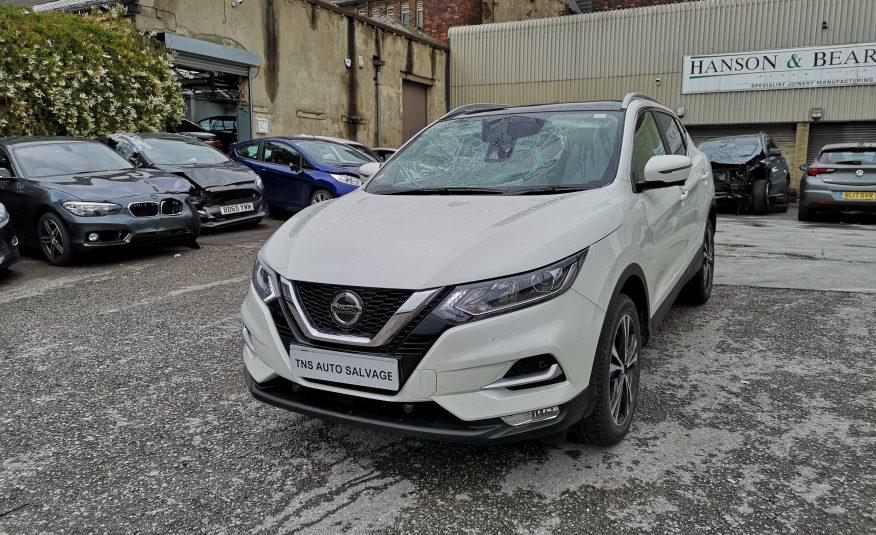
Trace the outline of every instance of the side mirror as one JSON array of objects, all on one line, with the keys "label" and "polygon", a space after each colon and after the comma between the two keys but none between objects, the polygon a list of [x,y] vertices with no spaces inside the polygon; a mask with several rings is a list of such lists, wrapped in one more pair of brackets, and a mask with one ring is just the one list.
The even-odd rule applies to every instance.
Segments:
[{"label": "side mirror", "polygon": [[804,172],[808,171],[809,167],[810,169],[810,164],[804,164],[800,165],[799,169]]},{"label": "side mirror", "polygon": [[687,179],[690,173],[692,166],[692,161],[689,157],[681,155],[661,155],[652,157],[647,163],[644,170],[644,180],[639,183],[640,189],[651,189],[674,186],[683,184]]},{"label": "side mirror", "polygon": [[0,168],[0,180],[13,178],[13,176],[10,170],[6,168]]},{"label": "side mirror", "polygon": [[293,160],[289,165],[290,168],[292,172],[299,173],[302,169],[302,162],[300,158],[296,160]]},{"label": "side mirror", "polygon": [[381,166],[380,162],[369,162],[359,167],[359,172],[360,176],[363,181],[367,180],[371,178],[380,170]]},{"label": "side mirror", "polygon": [[771,148],[768,153],[770,157],[773,157],[782,156],[782,155],[781,151],[777,148]]}]

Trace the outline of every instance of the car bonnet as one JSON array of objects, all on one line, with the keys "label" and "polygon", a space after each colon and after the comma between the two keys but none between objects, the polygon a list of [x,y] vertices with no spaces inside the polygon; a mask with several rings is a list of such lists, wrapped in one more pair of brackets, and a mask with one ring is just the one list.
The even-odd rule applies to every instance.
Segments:
[{"label": "car bonnet", "polygon": [[281,227],[263,248],[263,256],[270,266],[289,279],[367,287],[422,289],[508,276],[545,266],[582,250],[620,227],[623,215],[622,200],[607,188],[562,195],[530,196],[429,196],[375,195],[359,190],[339,199],[305,209]]}]

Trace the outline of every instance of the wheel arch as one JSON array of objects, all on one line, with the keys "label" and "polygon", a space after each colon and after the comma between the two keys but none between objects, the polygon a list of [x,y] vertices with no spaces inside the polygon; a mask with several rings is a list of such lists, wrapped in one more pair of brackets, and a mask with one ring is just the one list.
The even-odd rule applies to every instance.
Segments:
[{"label": "wheel arch", "polygon": [[622,272],[616,284],[611,296],[611,303],[620,294],[626,295],[632,300],[636,307],[639,316],[640,324],[642,331],[642,341],[643,345],[647,344],[651,333],[650,308],[648,288],[644,272],[638,264],[631,264]]}]

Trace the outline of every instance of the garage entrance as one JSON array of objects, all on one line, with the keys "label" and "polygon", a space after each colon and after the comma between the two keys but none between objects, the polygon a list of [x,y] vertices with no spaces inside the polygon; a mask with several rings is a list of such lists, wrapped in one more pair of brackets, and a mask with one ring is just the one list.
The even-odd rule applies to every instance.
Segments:
[{"label": "garage entrance", "polygon": [[810,125],[810,135],[808,147],[807,162],[814,162],[823,146],[836,143],[854,143],[863,142],[876,143],[876,122],[844,122],[842,123],[814,123]]},{"label": "garage entrance", "polygon": [[200,127],[215,134],[221,141],[225,149],[233,142],[252,138],[252,103],[250,97],[251,79],[261,62],[257,53],[169,33],[158,35],[167,47],[175,52],[174,67],[185,92],[186,104],[186,118]]},{"label": "garage entrance", "polygon": [[428,86],[410,81],[403,80],[403,141],[405,142],[415,135],[427,125]]}]

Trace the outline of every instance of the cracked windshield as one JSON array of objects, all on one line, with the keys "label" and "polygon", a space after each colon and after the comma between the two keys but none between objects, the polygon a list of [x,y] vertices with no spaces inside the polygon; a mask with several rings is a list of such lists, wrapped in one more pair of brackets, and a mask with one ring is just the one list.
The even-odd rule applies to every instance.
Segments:
[{"label": "cracked windshield", "polygon": [[614,174],[618,149],[617,136],[623,116],[620,112],[564,112],[515,115],[489,115],[440,123],[425,131],[391,161],[384,168],[367,187],[367,192],[381,194],[404,193],[448,188],[477,190],[486,193],[512,193],[537,188],[586,189],[603,185]]}]

